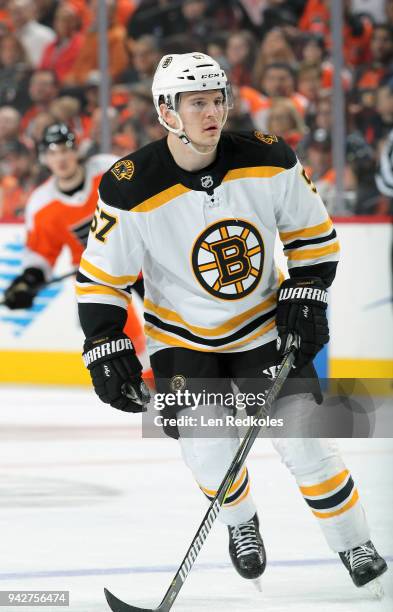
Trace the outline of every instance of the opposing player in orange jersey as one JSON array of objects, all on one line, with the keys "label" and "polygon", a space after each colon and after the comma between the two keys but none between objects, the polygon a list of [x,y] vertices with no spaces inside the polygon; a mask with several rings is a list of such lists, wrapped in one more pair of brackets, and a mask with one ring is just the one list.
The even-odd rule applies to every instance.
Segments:
[{"label": "opposing player in orange jersey", "polygon": [[52,174],[49,179],[33,191],[26,205],[26,220],[27,238],[23,264],[24,268],[23,273],[14,279],[4,294],[4,304],[11,309],[28,308],[32,306],[34,298],[41,286],[51,278],[53,266],[64,246],[69,246],[73,265],[77,266],[84,249],[94,212],[97,205],[97,188],[102,175],[114,161],[113,155],[96,155],[83,164],[79,158],[74,134],[65,124],[58,123],[48,126],[39,147],[40,155],[43,163],[49,168]]}]

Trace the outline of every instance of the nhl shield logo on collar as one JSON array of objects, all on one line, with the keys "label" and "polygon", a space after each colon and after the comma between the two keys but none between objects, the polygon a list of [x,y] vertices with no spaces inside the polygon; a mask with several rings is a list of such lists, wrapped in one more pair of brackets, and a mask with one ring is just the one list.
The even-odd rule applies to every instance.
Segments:
[{"label": "nhl shield logo on collar", "polygon": [[202,177],[201,178],[201,184],[203,188],[207,189],[212,186],[213,186],[213,179],[211,175],[207,175]]}]

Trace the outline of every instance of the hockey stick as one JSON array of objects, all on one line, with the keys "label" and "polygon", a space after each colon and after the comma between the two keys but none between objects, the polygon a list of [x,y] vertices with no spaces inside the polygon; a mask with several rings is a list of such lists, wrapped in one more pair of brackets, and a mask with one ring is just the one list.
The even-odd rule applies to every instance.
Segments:
[{"label": "hockey stick", "polygon": [[[73,269],[73,270],[66,273],[60,276],[53,278],[48,281],[42,283],[39,290],[43,289],[47,286],[56,283],[56,282],[60,282],[76,274],[77,273],[77,269]],[[0,302],[0,306],[6,305],[4,300]]]},{"label": "hockey stick", "polygon": [[202,521],[184,558],[159,606],[153,609],[140,608],[128,604],[120,600],[105,588],[104,592],[109,606],[113,612],[169,612],[185,581],[206,539],[231,487],[240,471],[261,428],[260,419],[267,416],[270,412],[272,405],[280,392],[291,369],[295,359],[295,351],[297,346],[292,338],[289,348],[281,363],[276,377],[266,397],[265,403],[255,415],[254,422],[249,428],[221,484]]}]

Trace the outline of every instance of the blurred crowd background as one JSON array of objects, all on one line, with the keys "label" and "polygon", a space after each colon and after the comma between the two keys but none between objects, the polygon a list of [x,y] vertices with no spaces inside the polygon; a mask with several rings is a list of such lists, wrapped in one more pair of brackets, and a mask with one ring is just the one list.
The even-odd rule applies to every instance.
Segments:
[{"label": "blurred crowd background", "polygon": [[[345,143],[346,164],[344,174],[345,195],[338,210],[335,197],[335,173],[332,165],[333,75],[330,1],[320,0],[107,0],[108,20],[109,71],[111,78],[111,97],[108,115],[111,125],[112,151],[118,158],[166,134],[157,120],[151,97],[151,82],[158,61],[162,54],[203,51],[214,57],[227,72],[233,87],[235,103],[225,128],[232,130],[257,130],[282,136],[297,152],[311,178],[318,188],[330,213],[337,216],[392,214],[393,178],[393,0],[343,0],[344,21],[342,86],[345,93],[346,134]],[[23,219],[25,204],[32,190],[48,177],[47,170],[40,162],[37,146],[46,127],[57,120],[67,123],[76,133],[80,154],[84,160],[100,151],[102,112],[99,105],[98,34],[98,0],[0,0],[0,220]]]}]

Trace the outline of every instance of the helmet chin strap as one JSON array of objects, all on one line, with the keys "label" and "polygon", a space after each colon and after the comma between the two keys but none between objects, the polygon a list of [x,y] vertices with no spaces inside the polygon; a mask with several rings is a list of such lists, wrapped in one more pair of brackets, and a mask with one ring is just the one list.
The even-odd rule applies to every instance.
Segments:
[{"label": "helmet chin strap", "polygon": [[[159,117],[159,121],[167,130],[176,135],[184,144],[188,146],[196,153],[200,155],[209,155],[217,149],[217,145],[212,145],[209,151],[204,151],[198,150],[197,145],[190,140],[185,131],[183,122],[178,112],[174,110],[172,110],[173,115],[175,116],[179,123],[179,128],[173,128],[167,124],[160,114]],[[222,129],[226,122],[228,114],[228,109],[226,109],[224,117],[222,123]]]}]

